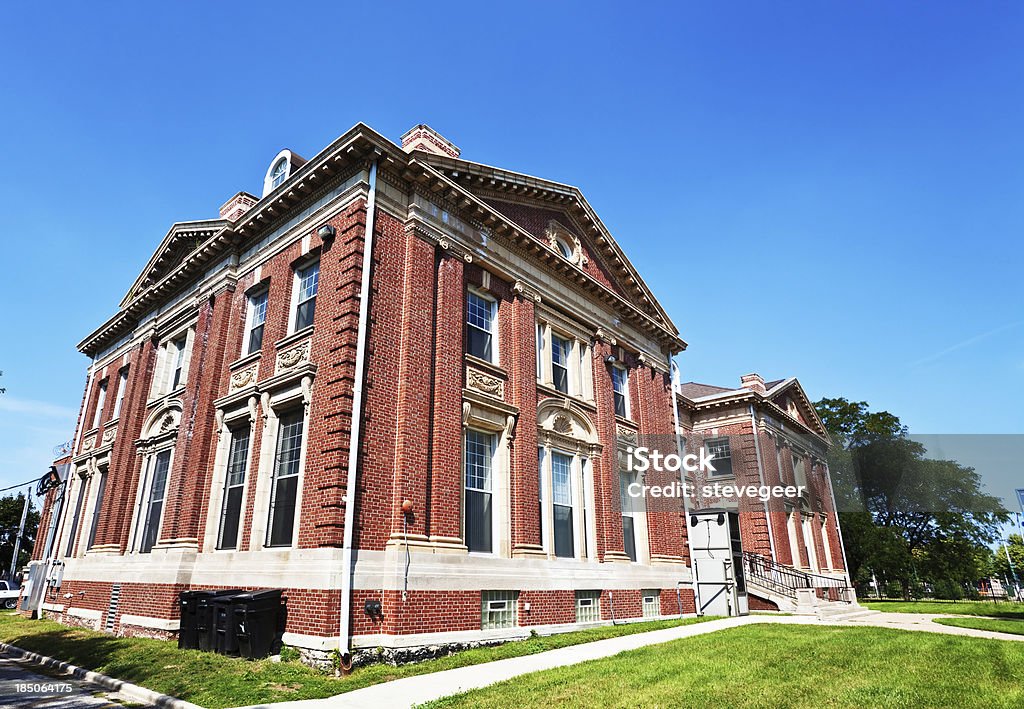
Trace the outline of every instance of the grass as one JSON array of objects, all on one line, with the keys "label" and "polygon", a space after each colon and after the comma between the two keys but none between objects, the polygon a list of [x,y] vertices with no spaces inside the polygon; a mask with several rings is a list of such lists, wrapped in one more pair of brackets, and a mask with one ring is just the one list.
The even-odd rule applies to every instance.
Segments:
[{"label": "grass", "polygon": [[890,612],[947,614],[981,616],[1024,620],[1024,603],[983,601],[946,601],[936,600],[914,601],[901,601],[857,599],[861,605],[874,610]]},{"label": "grass", "polygon": [[213,709],[250,704],[328,697],[390,680],[525,655],[607,638],[701,622],[712,617],[656,621],[597,627],[584,630],[511,642],[496,646],[467,650],[448,657],[396,667],[380,664],[360,668],[347,677],[336,678],[296,662],[248,661],[196,650],[179,650],[174,642],[150,639],[124,638],[78,628],[70,628],[48,620],[27,620],[13,613],[0,613],[0,641],[64,661]]},{"label": "grass", "polygon": [[644,648],[577,665],[535,673],[425,705],[431,709],[452,709],[458,707],[635,707],[935,707],[1019,707],[1024,705],[1024,643],[877,628],[848,628],[771,625],[759,625],[736,628]]},{"label": "grass", "polygon": [[1024,635],[1024,620],[997,618],[986,618],[964,617],[962,618],[936,618],[934,622],[944,625],[1020,635]]}]

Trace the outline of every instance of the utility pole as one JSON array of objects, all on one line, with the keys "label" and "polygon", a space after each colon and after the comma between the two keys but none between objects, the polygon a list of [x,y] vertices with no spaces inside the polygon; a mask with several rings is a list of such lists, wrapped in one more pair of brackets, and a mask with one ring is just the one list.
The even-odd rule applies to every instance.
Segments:
[{"label": "utility pole", "polygon": [[17,567],[17,562],[24,533],[27,517],[29,510],[30,504],[31,486],[26,492],[24,505],[18,532],[15,543],[10,567],[9,576],[10,580],[14,580]]}]

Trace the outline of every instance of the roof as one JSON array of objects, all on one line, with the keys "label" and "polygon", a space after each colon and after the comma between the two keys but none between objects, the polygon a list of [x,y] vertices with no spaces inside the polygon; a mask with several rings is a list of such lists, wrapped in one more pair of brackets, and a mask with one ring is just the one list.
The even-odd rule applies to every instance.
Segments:
[{"label": "roof", "polygon": [[727,388],[711,385],[692,382],[688,382],[680,385],[679,392],[684,396],[690,399],[695,399],[722,393],[733,391]]}]

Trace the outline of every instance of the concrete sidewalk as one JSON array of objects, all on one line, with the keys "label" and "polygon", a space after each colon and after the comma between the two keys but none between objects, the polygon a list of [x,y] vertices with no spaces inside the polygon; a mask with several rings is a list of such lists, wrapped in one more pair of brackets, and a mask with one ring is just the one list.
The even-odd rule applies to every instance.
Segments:
[{"label": "concrete sidewalk", "polygon": [[942,625],[932,622],[932,618],[957,616],[909,614],[876,612],[856,619],[822,621],[813,616],[779,616],[761,615],[729,618],[592,642],[520,657],[405,678],[322,699],[277,703],[243,708],[270,707],[277,709],[358,709],[403,708],[489,685],[525,674],[607,657],[646,646],[716,632],[724,629],[762,623],[851,627],[868,626],[1005,640],[1024,641],[1024,636],[1020,636]]}]

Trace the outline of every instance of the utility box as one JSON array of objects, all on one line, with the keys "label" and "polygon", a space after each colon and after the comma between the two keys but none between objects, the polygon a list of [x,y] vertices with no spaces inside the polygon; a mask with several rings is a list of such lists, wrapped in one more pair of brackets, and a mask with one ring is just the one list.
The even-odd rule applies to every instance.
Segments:
[{"label": "utility box", "polygon": [[749,611],[742,561],[742,548],[738,514],[734,511],[716,508],[690,512],[688,519],[688,531],[697,583],[696,588],[698,607],[701,614],[731,616],[747,615]]}]

